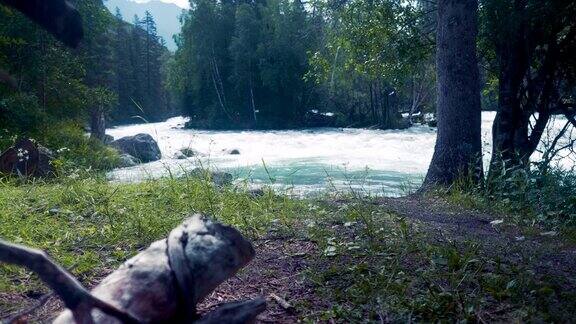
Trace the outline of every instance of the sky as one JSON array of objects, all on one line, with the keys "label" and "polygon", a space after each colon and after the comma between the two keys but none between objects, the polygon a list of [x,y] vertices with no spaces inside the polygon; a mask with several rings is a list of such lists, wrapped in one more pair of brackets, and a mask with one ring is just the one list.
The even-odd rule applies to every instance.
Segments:
[{"label": "sky", "polygon": [[[182,8],[188,9],[189,7],[189,1],[187,0],[159,0],[166,3],[173,3]],[[131,0],[131,1],[139,3],[143,3],[153,1],[159,1],[157,0]]]}]

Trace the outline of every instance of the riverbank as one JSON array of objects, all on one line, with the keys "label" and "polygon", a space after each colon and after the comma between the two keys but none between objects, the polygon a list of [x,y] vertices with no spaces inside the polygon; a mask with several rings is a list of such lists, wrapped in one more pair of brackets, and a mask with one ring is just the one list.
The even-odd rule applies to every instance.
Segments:
[{"label": "riverbank", "polygon": [[[576,283],[574,279],[576,248],[563,236],[537,226],[518,226],[502,215],[459,207],[438,196],[394,198],[354,198],[344,195],[313,199],[292,199],[269,191],[253,192],[237,187],[218,188],[197,178],[168,179],[122,184],[88,178],[84,179],[64,179],[47,184],[41,183],[17,185],[3,183],[0,192],[0,236],[11,241],[44,249],[88,286],[93,286],[124,261],[155,240],[162,238],[191,212],[202,212],[239,229],[255,244],[257,257],[246,269],[219,288],[202,306],[206,309],[223,300],[240,299],[275,293],[295,306],[294,312],[279,307],[273,299],[268,300],[269,309],[261,317],[262,322],[292,322],[299,320],[347,322],[374,321],[426,321],[464,319],[481,322],[504,321],[569,321],[576,310]],[[61,306],[43,285],[23,269],[1,266],[0,271],[0,319],[47,300],[29,316],[31,320],[45,321],[57,313]]]}]

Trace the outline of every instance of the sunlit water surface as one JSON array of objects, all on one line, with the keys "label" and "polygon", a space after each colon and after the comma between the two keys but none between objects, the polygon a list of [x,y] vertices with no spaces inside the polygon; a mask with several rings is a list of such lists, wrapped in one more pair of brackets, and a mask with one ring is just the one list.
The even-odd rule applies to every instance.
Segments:
[{"label": "sunlit water surface", "polygon": [[[363,194],[392,196],[405,194],[417,187],[422,181],[432,156],[436,137],[436,130],[427,126],[415,126],[405,130],[348,129],[331,128],[273,131],[213,131],[181,129],[186,120],[182,117],[176,117],[163,122],[122,126],[108,129],[107,133],[115,138],[147,132],[158,141],[163,157],[160,161],[139,165],[134,167],[117,169],[107,174],[111,180],[126,182],[166,176],[181,176],[187,171],[200,167],[232,173],[238,183],[254,186],[268,185],[280,190],[299,195],[308,195],[329,190],[355,191]],[[482,122],[484,157],[487,162],[491,149],[491,129],[494,113],[484,111]],[[175,154],[181,149],[189,147],[197,151],[198,155],[184,160],[174,159]],[[552,133],[564,126],[564,120],[558,119],[551,126]],[[562,162],[564,167],[572,167],[574,162],[565,158]],[[240,155],[231,155],[227,152],[233,149],[240,150]]]}]

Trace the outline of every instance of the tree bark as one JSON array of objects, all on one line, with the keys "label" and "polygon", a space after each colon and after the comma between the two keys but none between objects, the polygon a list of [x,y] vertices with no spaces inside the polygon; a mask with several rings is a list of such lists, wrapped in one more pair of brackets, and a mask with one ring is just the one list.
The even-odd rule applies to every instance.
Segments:
[{"label": "tree bark", "polygon": [[[249,302],[226,304],[200,320],[196,312],[196,305],[212,292],[219,284],[231,277],[241,268],[250,262],[255,254],[252,245],[235,229],[212,221],[201,215],[194,215],[170,233],[167,239],[154,242],[151,246],[126,262],[118,269],[107,277],[96,287],[92,290],[92,296],[133,317],[142,323],[193,323],[242,323],[248,322],[265,309],[265,301],[258,299]],[[97,310],[90,313],[93,323],[122,323],[114,317]],[[66,310],[55,319],[54,324],[69,324],[78,323],[70,310]]]},{"label": "tree bark", "polygon": [[[568,45],[576,36],[576,28],[571,28],[562,40],[557,44],[562,28],[554,27],[550,38],[544,42],[547,49],[543,58],[534,58],[538,42],[530,38],[534,35],[538,35],[537,28],[531,26],[523,21],[508,31],[510,36],[506,38],[496,46],[500,69],[499,74],[499,90],[498,111],[493,126],[493,149],[490,166],[489,178],[499,175],[504,170],[511,170],[529,167],[530,158],[537,148],[543,134],[552,115],[558,113],[557,108],[561,101],[559,86],[561,77],[557,72],[559,57],[563,51],[568,51]],[[520,4],[514,9],[516,15],[520,16],[525,14],[524,4]],[[533,114],[536,119],[534,125],[530,125],[530,119]],[[540,60],[539,64],[533,63]]]},{"label": "tree bark", "polygon": [[434,153],[423,187],[427,188],[438,185],[450,185],[460,176],[470,173],[477,179],[482,178],[481,139],[481,117],[479,72],[477,63],[476,44],[478,12],[478,0],[438,0],[437,54],[438,104],[438,133]]},{"label": "tree bark", "polygon": [[93,108],[90,114],[90,121],[91,137],[99,140],[104,142],[105,136],[105,131],[106,127],[105,122],[105,115],[101,108]]}]

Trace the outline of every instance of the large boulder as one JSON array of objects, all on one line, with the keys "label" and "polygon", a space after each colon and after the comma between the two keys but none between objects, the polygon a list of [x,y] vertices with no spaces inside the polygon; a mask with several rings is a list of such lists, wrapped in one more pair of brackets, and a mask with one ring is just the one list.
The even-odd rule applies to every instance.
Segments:
[{"label": "large boulder", "polygon": [[401,117],[397,122],[394,128],[395,129],[401,130],[409,128],[412,126],[412,122],[411,122],[410,118],[405,117]]},{"label": "large boulder", "polygon": [[0,155],[0,173],[5,174],[12,174],[20,176],[41,177],[46,177],[54,175],[55,170],[51,163],[54,158],[52,151],[42,146],[37,144],[31,139],[26,138],[18,140],[15,144]]},{"label": "large boulder", "polygon": [[161,152],[157,143],[150,135],[141,133],[133,136],[124,137],[114,141],[110,145],[115,148],[116,148],[122,153],[130,155],[144,163],[155,161],[161,159]]}]

